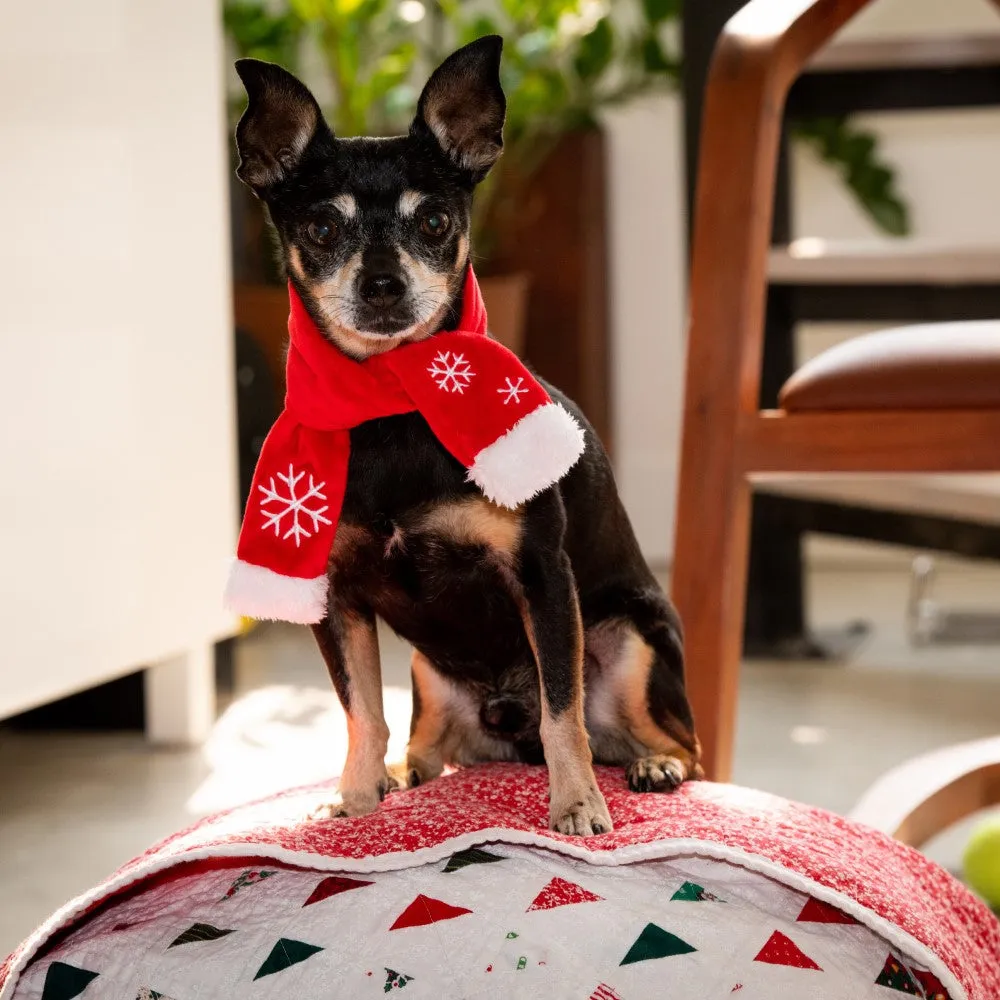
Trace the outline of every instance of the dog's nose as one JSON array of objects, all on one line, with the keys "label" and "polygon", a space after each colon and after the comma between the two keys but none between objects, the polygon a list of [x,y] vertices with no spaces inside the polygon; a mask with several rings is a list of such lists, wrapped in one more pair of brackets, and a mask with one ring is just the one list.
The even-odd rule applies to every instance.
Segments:
[{"label": "dog's nose", "polygon": [[376,308],[387,308],[395,304],[404,294],[406,290],[405,284],[398,276],[385,272],[366,275],[362,280],[359,289],[360,296],[366,304]]}]

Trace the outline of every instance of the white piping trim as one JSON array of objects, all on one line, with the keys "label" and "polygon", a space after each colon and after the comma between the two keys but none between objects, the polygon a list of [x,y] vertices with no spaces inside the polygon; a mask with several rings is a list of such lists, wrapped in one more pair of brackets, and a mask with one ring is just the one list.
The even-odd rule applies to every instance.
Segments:
[{"label": "white piping trim", "polygon": [[93,904],[180,863],[195,860],[229,857],[265,858],[291,866],[315,870],[360,873],[403,870],[440,861],[454,853],[475,846],[494,843],[530,846],[586,861],[597,866],[617,866],[690,855],[724,861],[768,877],[844,911],[937,976],[954,1000],[970,1000],[957,978],[930,949],[897,926],[869,910],[850,897],[765,858],[734,848],[691,838],[654,842],[599,853],[533,832],[490,828],[458,836],[435,846],[399,854],[358,859],[334,858],[260,844],[236,843],[198,848],[145,864],[63,906],[26,941],[24,950],[10,967],[7,982],[0,991],[0,1000],[10,1000],[20,974],[49,937],[66,926]]},{"label": "white piping trim", "polygon": [[559,481],[576,463],[585,450],[584,431],[576,420],[561,404],[550,402],[533,410],[516,423],[508,432],[478,453],[466,479],[475,483],[491,501],[501,506],[514,508]]},{"label": "white piping trim", "polygon": [[241,616],[258,619],[286,621],[299,624],[312,624],[320,622],[327,615],[328,581],[326,576],[311,578],[288,577],[268,569],[235,558],[231,564],[223,599],[225,608]]}]

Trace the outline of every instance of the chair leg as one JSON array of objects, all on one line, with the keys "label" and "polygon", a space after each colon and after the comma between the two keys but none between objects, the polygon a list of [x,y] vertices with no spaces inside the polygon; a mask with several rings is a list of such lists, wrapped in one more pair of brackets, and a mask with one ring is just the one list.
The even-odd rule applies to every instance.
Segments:
[{"label": "chair leg", "polygon": [[743,476],[723,473],[713,476],[710,467],[691,468],[687,461],[682,469],[671,593],[680,613],[685,635],[686,683],[695,719],[706,777],[712,780],[727,781],[731,775],[741,656],[750,524],[750,488]]}]

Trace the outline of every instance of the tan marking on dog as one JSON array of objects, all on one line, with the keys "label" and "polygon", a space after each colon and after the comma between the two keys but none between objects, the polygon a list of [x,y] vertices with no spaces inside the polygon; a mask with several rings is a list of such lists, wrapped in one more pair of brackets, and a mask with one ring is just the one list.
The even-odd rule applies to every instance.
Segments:
[{"label": "tan marking on dog", "polygon": [[361,252],[356,254],[334,274],[309,286],[322,320],[323,330],[338,348],[351,357],[361,360],[374,355],[388,352],[401,344],[425,339],[439,330],[448,306],[459,289],[464,272],[438,272],[400,250],[399,256],[417,305],[415,322],[408,328],[389,336],[357,329],[352,323],[356,304],[354,284],[361,265]]},{"label": "tan marking on dog", "polygon": [[658,724],[649,713],[648,695],[649,679],[656,653],[634,629],[626,629],[621,649],[613,669],[623,715],[623,722],[631,736],[646,748],[646,756],[666,755],[677,760],[683,768],[685,779],[695,776],[697,765],[697,754],[688,750]]},{"label": "tan marking on dog", "polygon": [[412,189],[406,189],[400,197],[398,202],[397,209],[398,213],[404,218],[412,218],[415,214],[425,196],[423,193]]},{"label": "tan marking on dog", "polygon": [[550,804],[550,828],[563,833],[582,836],[611,831],[613,826],[604,798],[597,785],[593,770],[591,753],[583,721],[582,709],[571,708],[555,718],[550,714],[543,698],[543,712],[540,730],[549,774]]},{"label": "tan marking on dog", "polygon": [[461,544],[482,544],[505,554],[513,554],[519,547],[522,529],[522,518],[518,511],[499,507],[484,499],[472,498],[456,502],[437,505],[421,517],[417,523],[417,530],[436,533]]},{"label": "tan marking on dog", "polygon": [[405,330],[391,337],[358,331],[351,323],[355,304],[354,283],[361,266],[361,253],[357,253],[333,275],[311,285],[310,290],[315,300],[323,322],[323,329],[337,347],[350,357],[361,359],[387,352],[407,340],[410,334]]},{"label": "tan marking on dog", "polygon": [[403,785],[409,785],[411,773],[415,771],[420,784],[439,776],[445,765],[468,766],[487,761],[517,760],[517,752],[510,743],[490,736],[483,731],[480,723],[478,703],[470,693],[441,674],[425,656],[415,650],[411,662],[413,684],[420,703],[420,711],[414,714],[405,762],[391,766],[390,773]]},{"label": "tan marking on dog", "polygon": [[420,713],[414,715],[406,756],[406,770],[416,772],[422,784],[441,775],[445,762],[444,755],[444,741],[448,730],[449,716],[450,685],[441,677],[422,653],[414,649],[411,660],[412,681],[420,704]]},{"label": "tan marking on dog", "polygon": [[289,264],[291,271],[301,280],[305,280],[305,274],[302,265],[300,252],[297,246],[291,245],[288,252]]},{"label": "tan marking on dog", "polygon": [[439,330],[448,306],[458,291],[465,270],[441,272],[437,271],[400,248],[398,252],[401,266],[407,276],[411,292],[419,307],[417,320],[407,333],[408,341],[418,341],[424,339]]},{"label": "tan marking on dog", "polygon": [[342,193],[334,198],[332,204],[346,219],[354,219],[358,211],[358,205],[354,195],[347,193]]},{"label": "tan marking on dog", "polygon": [[384,717],[380,660],[375,622],[353,616],[345,616],[342,641],[345,670],[349,679],[350,709],[347,713],[348,751],[338,791],[340,801],[323,807],[316,815],[339,815],[358,816],[372,812],[377,808],[390,783],[385,764],[389,730]]}]

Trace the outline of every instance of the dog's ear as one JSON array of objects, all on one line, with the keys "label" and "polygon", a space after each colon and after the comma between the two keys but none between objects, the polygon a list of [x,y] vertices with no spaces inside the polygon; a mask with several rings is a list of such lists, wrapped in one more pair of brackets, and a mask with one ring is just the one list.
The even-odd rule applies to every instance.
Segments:
[{"label": "dog's ear", "polygon": [[429,132],[456,165],[472,174],[476,182],[484,177],[500,155],[503,144],[502,133],[506,111],[506,100],[501,86],[499,72],[503,41],[499,35],[484,36],[454,52],[433,73],[421,94],[411,132],[417,134]]},{"label": "dog's ear", "polygon": [[286,179],[297,167],[311,141],[321,132],[332,138],[332,134],[325,122],[317,102],[307,87],[294,76],[279,66],[258,60],[246,58],[237,61],[235,67],[247,93],[248,105],[237,126],[236,138],[240,159],[237,175],[259,196],[278,183]]}]

